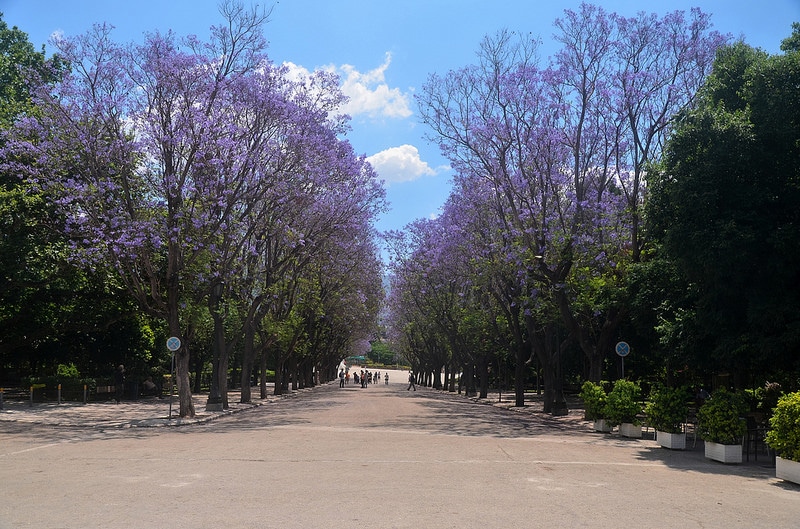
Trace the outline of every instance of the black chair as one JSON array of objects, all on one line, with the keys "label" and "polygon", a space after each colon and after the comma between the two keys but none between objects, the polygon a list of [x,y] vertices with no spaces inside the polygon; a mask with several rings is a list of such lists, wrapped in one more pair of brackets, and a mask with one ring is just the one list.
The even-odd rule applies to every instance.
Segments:
[{"label": "black chair", "polygon": [[766,426],[758,422],[754,416],[749,415],[745,418],[746,422],[746,431],[743,442],[743,448],[746,456],[746,460],[749,461],[751,450],[754,456],[754,460],[758,462],[758,454],[760,446],[767,452],[767,446],[765,442],[766,430]]}]

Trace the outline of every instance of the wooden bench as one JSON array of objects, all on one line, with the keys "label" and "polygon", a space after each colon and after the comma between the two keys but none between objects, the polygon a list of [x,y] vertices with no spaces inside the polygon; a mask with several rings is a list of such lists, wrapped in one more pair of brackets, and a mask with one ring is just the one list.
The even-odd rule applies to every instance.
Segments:
[{"label": "wooden bench", "polygon": [[105,385],[103,386],[97,386],[95,390],[95,394],[97,397],[104,396],[107,398],[111,395],[113,396],[115,393],[115,385]]}]

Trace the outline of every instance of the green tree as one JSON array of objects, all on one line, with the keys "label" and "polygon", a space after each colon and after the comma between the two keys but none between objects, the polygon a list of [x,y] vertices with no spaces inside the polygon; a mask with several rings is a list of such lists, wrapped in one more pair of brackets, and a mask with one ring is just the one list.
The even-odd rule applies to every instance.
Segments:
[{"label": "green tree", "polygon": [[684,300],[676,300],[675,307],[683,306],[684,311],[675,310],[665,322],[664,330],[694,329],[682,337],[708,366],[740,375],[739,384],[747,382],[747,376],[761,378],[778,370],[797,370],[797,352],[800,347],[800,318],[796,309],[800,301],[800,222],[800,101],[800,51],[770,56],[741,42],[719,51],[712,73],[700,94],[697,107],[680,115],[665,152],[664,165],[652,182],[649,213],[655,233],[662,240],[664,256],[675,262],[693,299],[689,307]]},{"label": "green tree", "polygon": [[[112,365],[123,362],[144,371],[153,347],[148,324],[140,319],[131,303],[103,268],[85,272],[69,263],[69,245],[59,229],[62,221],[45,194],[36,191],[16,174],[0,166],[0,364],[9,373],[21,375],[32,373],[54,374],[58,364],[74,364],[81,373],[93,375],[110,371]],[[24,32],[16,27],[9,28],[0,14],[0,130],[6,130],[20,117],[38,112],[31,102],[29,78],[37,78],[48,84],[56,81],[65,66],[57,56],[46,57],[44,50],[37,52]]]}]

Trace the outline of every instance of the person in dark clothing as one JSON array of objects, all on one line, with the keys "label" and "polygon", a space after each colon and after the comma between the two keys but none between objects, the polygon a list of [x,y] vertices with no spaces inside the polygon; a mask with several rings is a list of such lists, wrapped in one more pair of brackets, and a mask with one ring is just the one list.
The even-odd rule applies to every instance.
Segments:
[{"label": "person in dark clothing", "polygon": [[408,376],[409,385],[407,389],[408,390],[410,390],[413,386],[414,391],[416,391],[415,380],[415,378],[413,372],[409,372],[409,378]]}]

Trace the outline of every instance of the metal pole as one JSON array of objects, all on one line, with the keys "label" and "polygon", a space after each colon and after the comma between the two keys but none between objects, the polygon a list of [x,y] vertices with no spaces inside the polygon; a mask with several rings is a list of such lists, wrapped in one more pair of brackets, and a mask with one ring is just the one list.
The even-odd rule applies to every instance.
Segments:
[{"label": "metal pole", "polygon": [[4,393],[4,389],[2,388],[0,388],[0,409],[3,409],[4,405],[3,401],[4,401],[3,395]]},{"label": "metal pole", "polygon": [[83,391],[83,403],[86,404],[87,402],[87,389],[88,389],[86,384],[84,384]]},{"label": "metal pole", "polygon": [[60,405],[62,401],[61,397],[62,393],[61,394],[62,389],[62,385],[60,384],[58,384],[58,405]]}]

